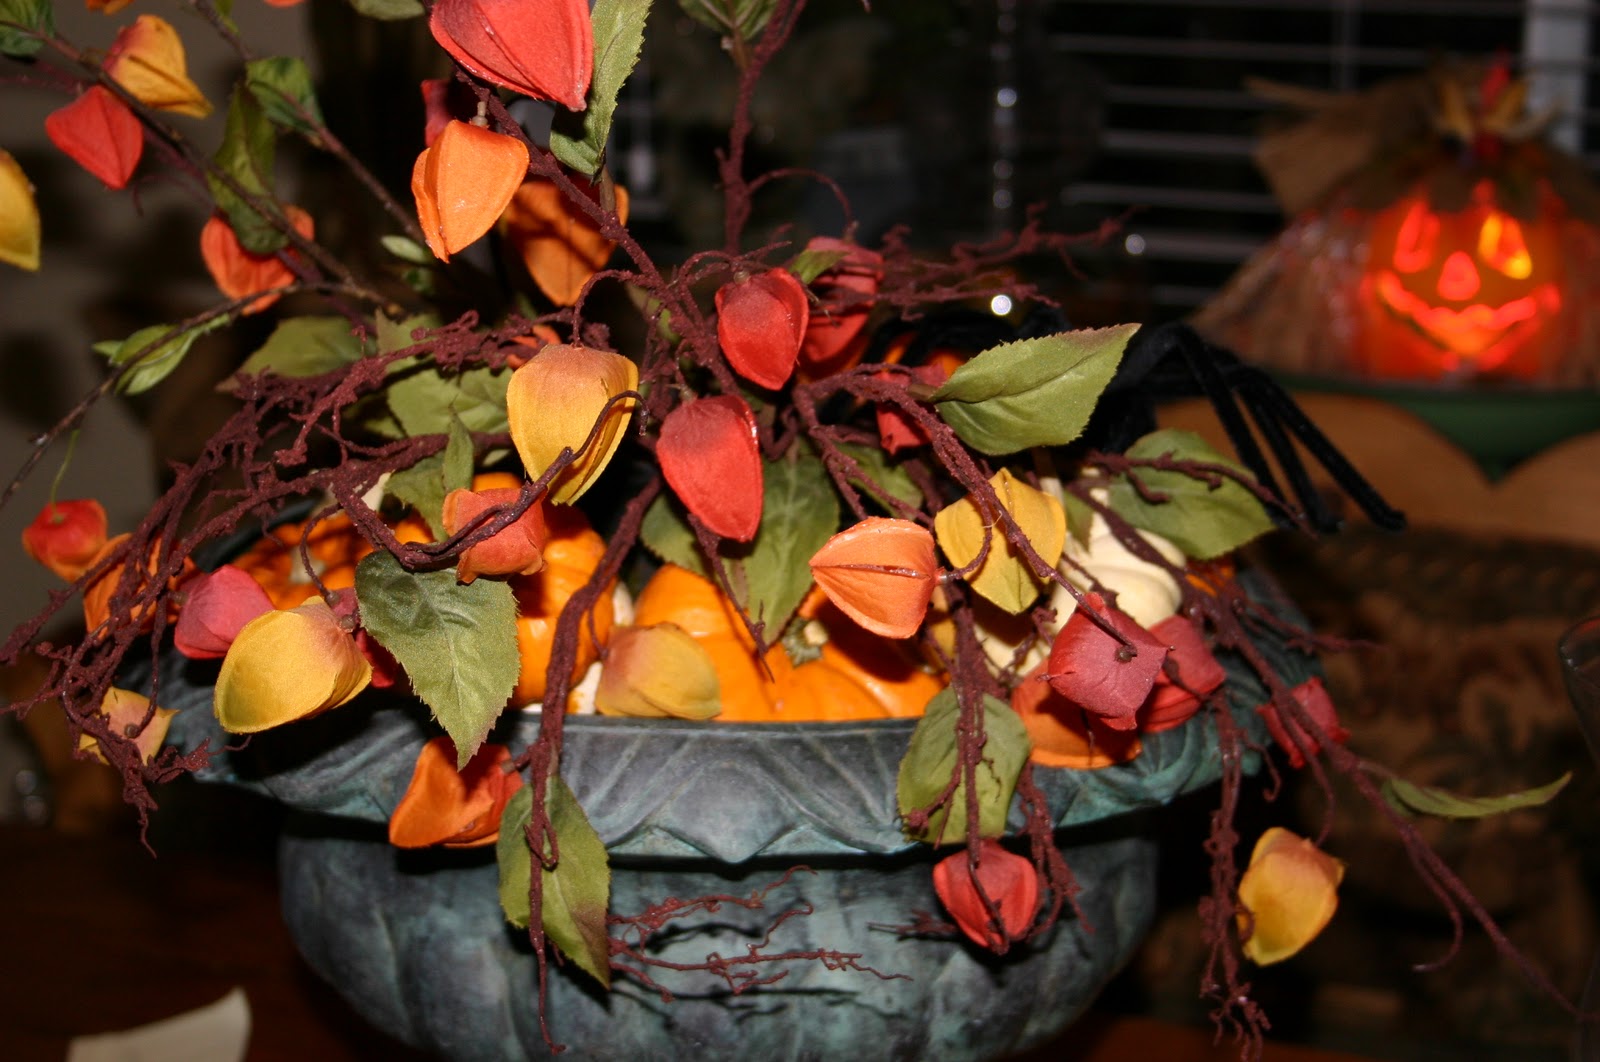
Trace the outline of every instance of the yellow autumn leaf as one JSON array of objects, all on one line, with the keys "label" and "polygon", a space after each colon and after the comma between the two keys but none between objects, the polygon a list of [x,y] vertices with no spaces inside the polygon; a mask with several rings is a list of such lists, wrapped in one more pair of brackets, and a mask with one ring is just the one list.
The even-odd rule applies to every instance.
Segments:
[{"label": "yellow autumn leaf", "polygon": [[171,24],[155,15],[139,15],[134,23],[121,30],[107,55],[104,65],[105,72],[135,98],[150,107],[198,118],[207,117],[214,109],[199,88],[187,75],[186,54],[181,39]]},{"label": "yellow autumn leaf", "polygon": [[[1017,552],[993,518],[986,519],[970,495],[944,508],[935,516],[934,527],[938,543],[955,568],[966,568],[982,553],[986,530],[991,530],[988,553],[979,569],[967,576],[967,582],[981,596],[1011,613],[1023,612],[1037,599],[1045,583]],[[1008,469],[1002,469],[989,481],[1000,502],[1046,565],[1052,568],[1060,561],[1066,538],[1066,517],[1058,499],[1017,479]]]},{"label": "yellow autumn leaf", "polygon": [[646,717],[708,718],[721,712],[720,681],[711,655],[696,639],[674,623],[662,623],[651,626],[626,628],[614,632],[604,659],[595,698],[596,707],[601,714]]},{"label": "yellow autumn leaf", "polygon": [[1253,849],[1250,864],[1239,881],[1238,898],[1251,917],[1240,917],[1241,932],[1248,933],[1242,944],[1244,954],[1259,965],[1280,962],[1297,953],[1316,937],[1332,918],[1337,906],[1337,888],[1344,874],[1344,863],[1322,852],[1311,842],[1285,829],[1274,827],[1265,831]]},{"label": "yellow autumn leaf", "polygon": [[[512,375],[507,392],[507,415],[512,439],[529,477],[537,479],[554,464],[565,448],[580,455],[550,483],[549,499],[563,505],[577,500],[604,470],[622,439],[637,400],[632,397],[613,402],[617,395],[637,389],[638,367],[624,356],[577,345],[553,344],[544,347]],[[593,444],[583,450],[592,433],[596,435]]]},{"label": "yellow autumn leaf", "polygon": [[[142,761],[149,764],[162,744],[176,710],[157,708],[146,727],[139,729],[149,709],[149,698],[129,690],[113,687],[103,697],[99,713],[107,717],[110,730],[133,740]],[[96,739],[88,734],[81,734],[78,749],[103,762],[108,762]]]},{"label": "yellow autumn leaf", "polygon": [[0,261],[28,271],[37,271],[40,264],[41,224],[32,185],[13,156],[0,149]]},{"label": "yellow autumn leaf", "polygon": [[265,613],[244,626],[224,657],[215,688],[215,714],[224,729],[237,733],[255,733],[344,704],[366,688],[372,677],[371,665],[329,607],[318,598],[294,609]]}]

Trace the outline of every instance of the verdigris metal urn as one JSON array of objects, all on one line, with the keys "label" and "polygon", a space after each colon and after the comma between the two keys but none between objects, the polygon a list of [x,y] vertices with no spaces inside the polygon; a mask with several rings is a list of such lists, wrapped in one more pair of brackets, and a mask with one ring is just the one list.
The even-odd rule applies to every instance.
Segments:
[{"label": "verdigris metal urn", "polygon": [[[756,968],[757,977],[787,976],[741,992],[705,971],[649,970],[673,998],[620,973],[607,994],[581,972],[552,964],[547,1011],[550,1035],[574,1059],[796,1060],[834,1058],[974,1060],[996,1058],[1047,1041],[1080,1014],[1138,946],[1154,918],[1157,848],[1150,810],[1220,777],[1215,720],[1203,714],[1178,728],[1146,737],[1142,754],[1128,764],[1093,771],[1035,768],[1080,892],[1081,918],[1065,917],[1048,936],[998,958],[961,939],[934,939],[898,933],[922,912],[942,918],[930,881],[935,852],[905,840],[896,819],[895,776],[915,720],[772,725],[569,717],[561,771],[612,855],[612,913],[635,915],[669,898],[752,894],[804,866],[767,894],[759,911],[730,904],[663,929],[651,956],[695,966],[712,954],[841,952],[878,973],[838,969],[814,960]],[[243,751],[219,754],[203,777],[262,791],[294,809],[279,852],[285,918],[307,961],[369,1021],[405,1042],[454,1060],[525,1059],[549,1055],[538,1017],[535,962],[525,934],[503,921],[492,849],[403,851],[386,843],[385,822],[407,786],[421,745],[437,731],[419,703],[367,696],[333,713],[254,737]],[[209,689],[197,681],[168,739],[186,749],[229,744],[208,710]],[[1227,661],[1231,711],[1258,745],[1266,741],[1254,707],[1267,699],[1261,684],[1236,661]],[[1262,648],[1290,684],[1312,674],[1313,660],[1270,644]],[[493,735],[518,750],[536,736],[538,715],[521,714]]]}]

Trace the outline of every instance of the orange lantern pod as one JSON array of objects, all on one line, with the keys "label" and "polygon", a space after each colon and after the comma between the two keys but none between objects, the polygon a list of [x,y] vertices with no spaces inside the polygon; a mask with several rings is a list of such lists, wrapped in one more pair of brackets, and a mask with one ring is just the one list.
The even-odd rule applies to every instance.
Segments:
[{"label": "orange lantern pod", "polygon": [[471,123],[452,119],[418,157],[413,168],[412,185],[419,221],[431,252],[444,262],[486,234],[503,212],[526,175],[529,159],[526,143],[515,137],[497,133]]},{"label": "orange lantern pod", "polygon": [[[202,259],[219,290],[230,299],[240,299],[255,293],[285,286],[294,282],[295,274],[277,253],[262,255],[251,253],[244,248],[224,216],[218,213],[211,217],[202,229],[200,243]],[[283,214],[298,234],[309,240],[314,235],[314,223],[309,214],[297,207],[286,204]],[[263,311],[279,300],[280,294],[272,293],[253,300],[240,312],[250,315]]]},{"label": "orange lantern pod", "polygon": [[[540,179],[524,182],[514,194],[501,219],[506,238],[541,291],[557,306],[573,306],[589,279],[606,264],[615,246],[584,212],[579,211],[553,182]],[[629,198],[625,187],[614,186],[617,221],[627,223]],[[592,193],[593,185],[584,189]]]},{"label": "orange lantern pod", "polygon": [[1430,201],[1425,184],[1417,185],[1371,219],[1366,265],[1359,281],[1360,339],[1355,348],[1355,370],[1375,377],[1420,379],[1489,374],[1521,379],[1537,378],[1558,354],[1554,325],[1563,309],[1565,274],[1560,238],[1564,214],[1550,190],[1544,189],[1533,217],[1517,218],[1497,205],[1493,183],[1485,178],[1475,185],[1468,204],[1458,212],[1438,209]]}]

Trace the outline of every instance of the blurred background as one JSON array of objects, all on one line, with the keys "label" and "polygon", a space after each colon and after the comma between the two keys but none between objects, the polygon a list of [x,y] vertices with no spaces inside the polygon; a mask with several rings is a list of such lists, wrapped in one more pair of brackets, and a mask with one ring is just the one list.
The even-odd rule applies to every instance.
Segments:
[{"label": "blurred background", "polygon": [[[1449,59],[1502,64],[1528,82],[1528,110],[1548,114],[1540,136],[1589,172],[1600,158],[1599,7],[1584,0],[995,0],[978,3],[816,0],[758,96],[751,168],[811,166],[840,184],[865,244],[904,224],[913,245],[930,251],[1016,229],[1034,210],[1051,229],[1084,234],[1070,261],[1024,262],[1025,275],[1061,302],[1075,325],[1180,321],[1195,315],[1291,223],[1255,155],[1280,105],[1246,86],[1255,77],[1318,93],[1358,93]],[[1258,552],[1321,629],[1385,647],[1329,658],[1329,680],[1358,747],[1417,781],[1502,792],[1575,771],[1571,790],[1547,810],[1428,828],[1486,902],[1566,992],[1579,991],[1593,955],[1600,840],[1590,811],[1600,791],[1561,688],[1552,648],[1560,629],[1600,607],[1600,395],[1589,385],[1489,393],[1475,387],[1330,388],[1299,380],[1296,395],[1332,438],[1413,521],[1405,536],[1379,536],[1352,514],[1347,534],[1313,542],[1275,542]],[[132,194],[111,193],[48,144],[41,125],[59,97],[8,86],[0,139],[37,185],[45,239],[42,271],[0,273],[0,471],[9,476],[104,375],[91,344],[194,312],[215,298],[196,251],[204,208],[172,185],[136,180]],[[1570,1020],[1470,932],[1462,955],[1436,973],[1411,969],[1451,952],[1451,926],[1377,823],[1337,793],[1342,825],[1327,845],[1350,864],[1341,917],[1307,953],[1261,982],[1279,1036],[1380,1058],[1563,1058]],[[618,109],[610,163],[632,196],[632,229],[665,261],[721,240],[713,157],[735,84],[714,38],[665,0],[658,0],[646,54]],[[281,8],[240,0],[233,13],[257,52],[306,55],[332,127],[401,194],[422,141],[418,79],[444,72],[422,25],[361,20],[338,0]],[[263,338],[266,321],[205,337],[181,369],[147,395],[103,401],[85,421],[59,494],[103,500],[114,532],[134,524],[162,486],[169,461],[185,459],[229,408],[213,386]],[[1204,800],[1170,819],[1169,914],[1104,1006],[1199,1024],[1195,899],[1203,890]],[[85,833],[129,828],[109,778],[21,735],[9,717],[0,724],[0,816]],[[288,199],[308,207],[333,245],[357,246],[382,221],[355,208],[324,163],[284,143],[279,176]],[[846,218],[820,185],[795,179],[762,194],[753,231],[788,221],[802,233],[838,233]],[[220,105],[238,69],[235,57],[189,13],[151,3],[185,38],[192,77]],[[68,443],[60,439],[0,516],[0,543],[14,543],[45,500]],[[42,567],[8,564],[0,630],[38,612],[57,583]],[[65,36],[104,48],[120,23],[63,0],[55,15]],[[1294,782],[1259,817],[1296,805],[1314,833],[1326,808],[1323,791]],[[1178,403],[1168,421],[1221,437],[1204,403]],[[1546,430],[1478,449],[1477,442],[1531,421]],[[204,150],[221,123],[189,123]],[[11,695],[31,677],[5,675]]]}]

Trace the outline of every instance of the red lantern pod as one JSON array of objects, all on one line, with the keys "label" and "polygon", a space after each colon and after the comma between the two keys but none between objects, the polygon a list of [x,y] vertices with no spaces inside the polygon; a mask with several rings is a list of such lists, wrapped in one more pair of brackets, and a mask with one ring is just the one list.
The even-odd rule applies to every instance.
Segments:
[{"label": "red lantern pod", "polygon": [[138,118],[127,106],[104,86],[94,85],[73,102],[45,117],[45,130],[52,142],[61,150],[112,189],[121,189],[126,186],[142,155],[143,145],[143,130]]},{"label": "red lantern pod", "polygon": [[774,269],[724,284],[715,294],[719,343],[732,368],[742,377],[769,389],[781,388],[793,373],[809,320],[809,298],[797,277],[786,269]]},{"label": "red lantern pod", "polygon": [[[1315,755],[1323,749],[1320,739],[1293,720],[1284,717],[1272,701],[1256,707],[1274,742],[1283,748],[1292,767],[1298,769],[1305,765],[1307,754]],[[1312,677],[1292,688],[1291,694],[1295,702],[1331,742],[1342,745],[1350,734],[1338,721],[1336,708],[1320,678]]]},{"label": "red lantern pod", "polygon": [[[1048,662],[1050,686],[1070,701],[1099,716],[1104,724],[1115,729],[1133,729],[1137,724],[1136,715],[1153,688],[1167,654],[1167,648],[1128,615],[1105,605],[1099,595],[1091,593],[1063,626],[1054,643]],[[1131,643],[1133,651],[1103,629],[1085,611],[1090,608],[1108,617],[1113,628]]]},{"label": "red lantern pod", "polygon": [[[958,852],[935,864],[932,883],[940,900],[959,928],[973,941],[992,950],[1003,951],[1007,943],[1020,938],[1032,922],[1038,905],[1039,895],[1037,875],[1031,861],[1005,849],[995,840],[986,838],[980,841],[979,867],[975,876],[970,869],[967,851]],[[1004,940],[995,930],[988,910],[978,892],[979,883],[983,892],[998,908]]]},{"label": "red lantern pod", "polygon": [[[1207,645],[1199,628],[1185,616],[1177,613],[1150,627],[1150,633],[1169,648],[1168,658],[1145,704],[1138,713],[1138,729],[1148,734],[1180,726],[1198,711],[1206,697],[1226,682],[1226,673]],[[1176,670],[1176,682],[1169,674]]]},{"label": "red lantern pod", "polygon": [[842,308],[831,308],[811,315],[800,352],[800,367],[804,377],[816,379],[836,374],[854,366],[862,354],[864,343],[859,342],[868,320],[872,298],[876,295],[883,273],[882,256],[846,241],[818,236],[807,243],[807,251],[839,252],[845,255],[840,261],[816,278],[812,287],[825,304],[843,304]]},{"label": "red lantern pod", "polygon": [[588,0],[437,0],[430,15],[430,29],[437,42],[471,74],[534,98],[554,101],[573,111],[583,111],[592,75],[594,49]]},{"label": "red lantern pod", "polygon": [[752,541],[758,531],[762,513],[764,484],[754,417],[745,402],[736,396],[719,396],[697,400],[675,408],[664,420],[656,452],[665,478],[685,506],[718,536],[744,542]]},{"label": "red lantern pod", "polygon": [[257,617],[273,610],[274,606],[266,592],[249,573],[234,565],[224,565],[195,579],[186,591],[174,631],[175,645],[179,652],[191,659],[221,659],[244,626]]}]

